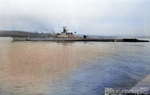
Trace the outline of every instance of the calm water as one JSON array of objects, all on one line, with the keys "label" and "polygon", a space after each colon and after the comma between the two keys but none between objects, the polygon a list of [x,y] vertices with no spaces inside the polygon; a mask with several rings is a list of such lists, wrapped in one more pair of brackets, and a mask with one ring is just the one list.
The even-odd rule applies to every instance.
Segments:
[{"label": "calm water", "polygon": [[132,87],[135,85],[148,75],[150,74],[150,43],[134,43],[112,42],[76,42],[72,43],[62,42],[19,42],[15,42],[10,38],[0,38],[0,95],[104,95],[104,87]]}]

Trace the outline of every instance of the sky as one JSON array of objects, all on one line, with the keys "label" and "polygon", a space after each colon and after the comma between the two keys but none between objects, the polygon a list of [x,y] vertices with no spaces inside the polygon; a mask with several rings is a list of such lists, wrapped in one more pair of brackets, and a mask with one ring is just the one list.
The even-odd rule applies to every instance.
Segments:
[{"label": "sky", "polygon": [[20,30],[24,31],[41,32],[62,32],[62,28],[63,26],[67,26],[68,27],[70,31],[76,31],[78,35],[79,34],[101,35],[104,36],[114,36],[118,35],[127,36],[150,36],[150,0],[0,0],[0,30]]}]

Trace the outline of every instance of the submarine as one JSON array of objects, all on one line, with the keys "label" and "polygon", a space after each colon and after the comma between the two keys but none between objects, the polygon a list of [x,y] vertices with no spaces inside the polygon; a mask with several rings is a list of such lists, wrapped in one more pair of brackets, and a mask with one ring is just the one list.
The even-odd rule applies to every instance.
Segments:
[{"label": "submarine", "polygon": [[84,37],[79,37],[75,35],[76,31],[75,33],[68,31],[67,26],[64,26],[63,28],[63,32],[54,34],[55,35],[48,37],[50,36],[45,36],[47,37],[43,36],[39,37],[40,36],[12,36],[13,41],[88,41],[103,42],[149,42],[149,40],[139,40],[135,38],[134,39],[132,38],[114,39],[114,38],[107,39],[109,38],[105,39],[107,38],[88,38],[88,36],[86,35],[82,36]]}]

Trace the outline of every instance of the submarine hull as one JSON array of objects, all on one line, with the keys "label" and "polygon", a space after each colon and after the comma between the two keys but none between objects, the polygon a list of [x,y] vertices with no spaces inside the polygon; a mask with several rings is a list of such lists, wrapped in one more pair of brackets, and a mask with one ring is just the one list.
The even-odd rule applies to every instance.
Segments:
[{"label": "submarine hull", "polygon": [[124,42],[149,42],[149,40],[144,40],[132,39],[123,39]]},{"label": "submarine hull", "polygon": [[52,38],[54,37],[46,38],[48,37],[43,38],[31,37],[12,37],[14,41],[91,41],[106,42],[150,42],[148,40],[144,40],[132,39],[106,39],[92,38]]}]

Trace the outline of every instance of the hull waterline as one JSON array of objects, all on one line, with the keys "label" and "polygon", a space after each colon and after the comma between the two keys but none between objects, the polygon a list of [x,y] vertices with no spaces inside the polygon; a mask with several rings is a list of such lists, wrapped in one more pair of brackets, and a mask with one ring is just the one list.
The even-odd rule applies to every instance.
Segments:
[{"label": "hull waterline", "polygon": [[30,37],[12,37],[14,41],[89,41],[104,42],[150,42],[147,40],[141,40],[135,39],[137,40],[133,39],[106,39],[92,38],[51,38],[53,37],[49,38],[44,38]]}]

